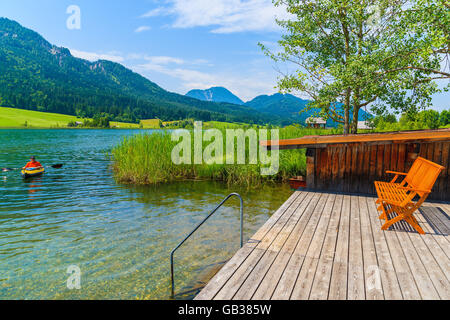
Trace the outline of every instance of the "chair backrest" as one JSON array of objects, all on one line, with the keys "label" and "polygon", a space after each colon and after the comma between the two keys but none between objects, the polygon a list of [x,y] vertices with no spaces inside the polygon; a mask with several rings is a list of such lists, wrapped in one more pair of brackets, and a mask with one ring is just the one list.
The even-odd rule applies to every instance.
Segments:
[{"label": "chair backrest", "polygon": [[[418,157],[413,164],[407,175],[405,179],[409,186],[415,189],[427,190],[431,192],[431,190],[437,179],[441,171],[446,168],[440,165],[421,157]],[[418,192],[419,196],[423,196],[424,192]]]}]

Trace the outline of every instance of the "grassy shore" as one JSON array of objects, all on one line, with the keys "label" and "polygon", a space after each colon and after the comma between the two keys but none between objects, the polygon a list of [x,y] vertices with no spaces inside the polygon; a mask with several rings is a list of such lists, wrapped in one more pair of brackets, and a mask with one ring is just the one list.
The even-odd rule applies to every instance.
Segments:
[{"label": "grassy shore", "polygon": [[[69,122],[83,122],[84,119],[80,119],[75,116],[53,113],[42,112],[15,108],[0,107],[0,129],[34,129],[68,128]],[[149,119],[147,120],[141,120],[140,124],[132,123],[110,121],[110,128],[119,129],[164,129],[161,127],[162,123],[159,119]],[[224,122],[211,121],[209,122],[205,122],[205,128],[234,128],[244,126],[241,124],[228,123]],[[173,129],[177,128],[179,123],[184,121],[163,122],[169,129]],[[85,118],[91,121],[93,120],[89,118]]]},{"label": "grassy shore", "polygon": [[[0,107],[0,128],[8,129],[9,128],[26,128],[43,129],[64,128],[68,128],[68,124],[71,122],[83,122],[84,119],[80,119],[75,116],[53,113],[42,112],[15,108]],[[133,123],[117,122],[110,122],[110,127],[120,129],[152,129],[155,127],[148,125],[142,125]],[[86,120],[92,120],[91,118]]]},{"label": "grassy shore", "polygon": [[[115,176],[118,182],[130,184],[154,184],[171,181],[192,179],[197,180],[213,180],[224,181],[228,183],[254,187],[266,182],[282,181],[297,175],[304,175],[306,170],[306,163],[305,150],[282,150],[279,154],[279,172],[272,176],[261,176],[261,168],[268,166],[259,164],[248,164],[248,157],[245,165],[232,164],[211,164],[186,164],[176,165],[172,162],[171,155],[173,149],[178,143],[171,140],[171,132],[161,132],[151,134],[140,134],[125,138],[120,144],[113,149],[111,154]],[[307,129],[290,126],[279,130],[281,140],[309,135],[337,134],[337,130],[319,130]],[[210,143],[204,143],[203,148],[207,147]],[[248,156],[248,142],[245,149]],[[192,149],[192,158],[194,154]]]},{"label": "grassy shore", "polygon": [[67,127],[67,124],[72,121],[81,121],[74,116],[52,113],[48,113],[28,110],[18,109],[12,108],[0,107],[0,128],[50,128]]}]

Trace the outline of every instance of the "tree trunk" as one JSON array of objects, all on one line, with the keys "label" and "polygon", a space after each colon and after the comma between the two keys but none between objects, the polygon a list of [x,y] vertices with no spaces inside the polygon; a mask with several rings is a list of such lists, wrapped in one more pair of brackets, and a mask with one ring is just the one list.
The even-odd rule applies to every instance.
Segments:
[{"label": "tree trunk", "polygon": [[353,134],[357,134],[358,130],[358,123],[359,109],[358,107],[354,107],[353,109],[352,124],[351,133]]},{"label": "tree trunk", "polygon": [[348,135],[350,131],[350,127],[349,129],[350,123],[350,112],[348,107],[345,107],[344,120],[344,135]]},{"label": "tree trunk", "polygon": [[352,89],[348,88],[345,95],[344,117],[344,130],[343,134],[345,135],[349,134],[350,130],[350,104],[351,94],[351,90]]}]

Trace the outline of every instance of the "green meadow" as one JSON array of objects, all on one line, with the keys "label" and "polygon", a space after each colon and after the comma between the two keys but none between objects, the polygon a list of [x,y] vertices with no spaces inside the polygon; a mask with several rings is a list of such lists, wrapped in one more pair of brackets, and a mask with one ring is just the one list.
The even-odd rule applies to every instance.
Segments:
[{"label": "green meadow", "polygon": [[81,121],[75,116],[65,115],[61,114],[40,112],[36,111],[27,110],[12,108],[0,107],[0,128],[50,128],[67,127],[67,124],[71,121]]},{"label": "green meadow", "polygon": [[[80,119],[75,116],[53,113],[42,112],[15,108],[0,107],[0,128],[33,128],[38,129],[61,128],[67,128],[69,122],[83,122],[84,119]],[[117,122],[110,122],[110,128],[127,129],[140,129],[140,124]],[[86,120],[92,120],[91,118]]]}]

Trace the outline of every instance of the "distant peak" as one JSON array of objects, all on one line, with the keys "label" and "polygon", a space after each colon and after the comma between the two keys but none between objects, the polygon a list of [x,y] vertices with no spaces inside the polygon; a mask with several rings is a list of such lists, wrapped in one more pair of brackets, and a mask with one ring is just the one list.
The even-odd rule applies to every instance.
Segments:
[{"label": "distant peak", "polygon": [[227,89],[223,87],[218,86],[212,87],[208,89],[202,90],[198,89],[194,89],[189,92],[185,95],[202,101],[221,102],[230,103],[239,105],[243,105],[244,103],[243,101]]}]

